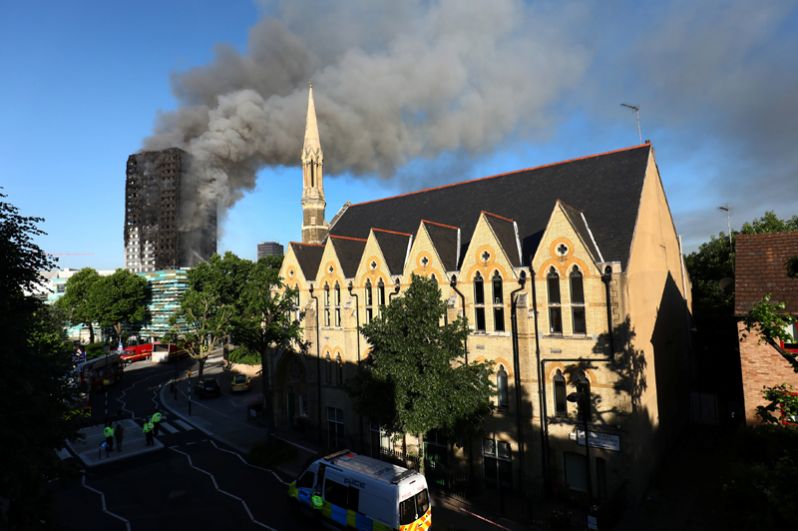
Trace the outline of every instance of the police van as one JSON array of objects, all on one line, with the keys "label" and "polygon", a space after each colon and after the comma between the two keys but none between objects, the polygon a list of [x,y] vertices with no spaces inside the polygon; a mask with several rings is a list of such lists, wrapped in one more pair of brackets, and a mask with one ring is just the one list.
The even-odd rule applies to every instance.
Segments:
[{"label": "police van", "polygon": [[344,450],[314,461],[298,479],[290,484],[288,493],[291,501],[300,508],[339,527],[372,531],[422,531],[430,528],[432,521],[432,513],[426,480],[420,473],[366,456]]}]

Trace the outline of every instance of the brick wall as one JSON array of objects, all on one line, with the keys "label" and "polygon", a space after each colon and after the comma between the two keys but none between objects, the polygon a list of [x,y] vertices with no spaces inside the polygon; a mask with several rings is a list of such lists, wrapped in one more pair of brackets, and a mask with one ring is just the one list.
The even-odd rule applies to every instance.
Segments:
[{"label": "brick wall", "polygon": [[792,368],[788,361],[783,358],[780,353],[764,341],[760,341],[760,335],[753,331],[743,340],[744,323],[738,323],[738,335],[741,339],[740,350],[743,391],[744,397],[745,419],[747,424],[756,424],[762,421],[756,414],[756,408],[760,405],[766,405],[766,401],[762,396],[762,388],[784,383],[790,384],[798,388],[798,374]]}]

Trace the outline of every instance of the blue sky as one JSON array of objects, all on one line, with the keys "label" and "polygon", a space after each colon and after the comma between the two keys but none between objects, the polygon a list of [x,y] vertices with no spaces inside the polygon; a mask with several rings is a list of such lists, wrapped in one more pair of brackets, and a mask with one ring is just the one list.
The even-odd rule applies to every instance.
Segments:
[{"label": "blue sky", "polygon": [[[313,77],[325,156],[328,219],[347,201],[358,202],[422,187],[497,173],[638,144],[633,114],[619,105],[623,100],[640,104],[643,136],[652,140],[676,224],[689,250],[726,227],[726,219],[716,206],[729,202],[735,227],[771,208],[783,216],[798,214],[798,156],[795,149],[798,83],[794,55],[798,45],[795,3],[710,2],[708,8],[681,1],[642,7],[635,2],[610,14],[597,1],[575,4],[494,2],[490,11],[478,2],[414,2],[382,8],[364,0],[328,4],[301,0],[293,2],[108,2],[81,0],[73,2],[0,2],[0,107],[0,187],[24,214],[44,217],[42,247],[59,255],[62,267],[112,268],[122,266],[125,162],[152,134],[158,115],[203,101],[212,109],[216,96],[248,89],[246,79],[268,70],[252,87],[267,103],[279,100],[292,122],[301,121],[307,78]],[[258,155],[261,165],[253,190],[246,190],[224,216],[220,248],[253,259],[258,241],[300,239],[300,152],[290,147]],[[377,139],[361,153],[351,147],[360,134]],[[280,70],[261,56],[279,48]],[[218,79],[226,73],[245,79],[229,86]],[[255,57],[244,70],[234,70],[241,58]],[[405,139],[387,147],[381,134]],[[524,20],[531,36],[514,25],[514,19]],[[418,54],[418,64],[408,69],[407,55]],[[402,122],[403,129],[384,131],[391,122]],[[303,58],[296,68],[284,57]],[[452,112],[436,117],[436,105]],[[353,115],[361,131],[346,125]],[[226,44],[230,53],[218,53],[218,44]]]}]

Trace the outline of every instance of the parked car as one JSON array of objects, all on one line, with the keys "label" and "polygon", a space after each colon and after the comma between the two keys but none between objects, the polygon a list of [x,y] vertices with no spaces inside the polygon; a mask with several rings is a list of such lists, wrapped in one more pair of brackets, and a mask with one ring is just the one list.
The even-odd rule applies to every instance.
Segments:
[{"label": "parked car", "polygon": [[221,388],[215,377],[205,377],[195,385],[194,389],[197,397],[204,398],[219,397],[221,394]]},{"label": "parked car", "polygon": [[251,389],[252,382],[251,377],[243,374],[234,374],[231,383],[231,392],[245,392]]}]

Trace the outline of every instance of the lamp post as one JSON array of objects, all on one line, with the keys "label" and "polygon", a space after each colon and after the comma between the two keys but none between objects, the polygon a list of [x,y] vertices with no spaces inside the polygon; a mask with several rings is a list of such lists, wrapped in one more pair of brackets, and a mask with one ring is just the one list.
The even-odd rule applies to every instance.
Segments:
[{"label": "lamp post", "polygon": [[[577,392],[572,393],[567,396],[567,401],[579,404],[579,415],[582,421],[585,441],[585,447],[586,463],[585,467],[587,488],[587,499],[588,519],[590,517],[593,501],[593,491],[591,474],[590,451],[590,446],[588,426],[590,415],[591,400],[590,399],[589,384],[583,375],[576,382]],[[577,434],[577,443],[578,441],[578,432]]]},{"label": "lamp post", "polygon": [[718,207],[719,210],[725,212],[727,220],[727,227],[729,243],[731,250],[732,242],[732,237],[730,223],[730,207],[727,203]]}]

